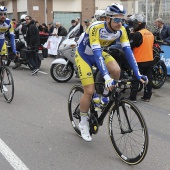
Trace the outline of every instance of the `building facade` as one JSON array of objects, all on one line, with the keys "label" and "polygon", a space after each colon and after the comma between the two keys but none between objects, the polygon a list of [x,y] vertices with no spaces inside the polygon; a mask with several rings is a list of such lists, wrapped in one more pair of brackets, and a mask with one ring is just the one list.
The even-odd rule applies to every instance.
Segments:
[{"label": "building facade", "polygon": [[19,21],[21,14],[27,14],[31,16],[41,24],[43,23],[54,22],[58,21],[64,26],[68,29],[71,25],[71,20],[80,17],[82,25],[84,25],[84,19],[91,19],[95,12],[95,10],[101,9],[105,9],[107,5],[108,5],[114,2],[122,3],[126,9],[127,14],[142,13],[146,16],[147,20],[147,24],[152,27],[155,19],[159,17],[163,18],[166,24],[170,25],[169,16],[170,18],[170,0],[113,0],[58,0],[4,0],[4,1],[0,0],[0,4],[7,6],[8,10],[8,16],[10,19],[14,18]]}]

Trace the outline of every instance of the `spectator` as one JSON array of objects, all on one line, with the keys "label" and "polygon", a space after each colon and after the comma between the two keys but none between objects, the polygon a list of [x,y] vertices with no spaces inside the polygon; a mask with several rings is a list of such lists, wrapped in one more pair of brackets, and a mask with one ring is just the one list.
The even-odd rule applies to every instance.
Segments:
[{"label": "spectator", "polygon": [[27,57],[30,63],[33,67],[33,71],[32,71],[31,75],[35,75],[39,70],[38,65],[38,60],[37,56],[38,57],[37,53],[40,39],[39,38],[39,32],[35,24],[35,22],[36,21],[32,20],[31,16],[26,16],[25,21],[26,19],[27,26],[26,41],[27,45],[27,49],[29,52],[28,54],[27,52]]},{"label": "spectator", "polygon": [[[152,75],[153,55],[153,49],[154,37],[152,33],[146,29],[146,23],[145,18],[143,15],[139,14],[135,14],[130,17],[129,20],[131,24],[132,25],[128,25],[133,27],[134,33],[130,40],[131,47],[132,49],[139,68],[140,73],[146,75],[148,78],[148,83],[144,88],[144,94],[142,98],[140,99],[146,102],[149,102],[152,95]],[[133,82],[132,83],[132,87],[129,99],[134,102],[136,102],[136,97],[139,85],[139,81],[137,80]]]},{"label": "spectator", "polygon": [[38,21],[35,21],[36,27],[37,27],[39,31],[43,31],[42,25],[40,25]]},{"label": "spectator", "polygon": [[51,22],[49,23],[48,24],[48,31],[50,35],[53,33],[54,27],[52,22]]},{"label": "spectator", "polygon": [[47,33],[48,33],[48,28],[46,24],[44,22],[42,25],[42,32]]},{"label": "spectator", "polygon": [[12,19],[11,21],[13,24],[13,28],[15,29],[17,24],[16,19]]},{"label": "spectator", "polygon": [[85,25],[84,30],[85,32],[86,30],[90,25],[91,23],[89,19],[85,19],[87,20],[84,20]]},{"label": "spectator", "polygon": [[76,25],[76,21],[75,20],[71,20],[71,25],[73,26],[70,27],[68,32],[70,32]]},{"label": "spectator", "polygon": [[[83,28],[84,27],[80,24],[80,30],[77,34],[76,37],[78,37],[84,32]],[[76,21],[76,25],[80,23],[80,22],[80,17],[77,17],[75,21]]]},{"label": "spectator", "polygon": [[58,22],[56,22],[56,27],[58,30],[58,34],[56,35],[61,36],[66,36],[67,34],[67,32],[66,28],[65,28]]},{"label": "spectator", "polygon": [[161,38],[166,45],[166,42],[169,46],[170,44],[170,27],[165,25],[162,18],[158,18],[157,20],[156,18],[155,24],[158,28],[159,29]]}]

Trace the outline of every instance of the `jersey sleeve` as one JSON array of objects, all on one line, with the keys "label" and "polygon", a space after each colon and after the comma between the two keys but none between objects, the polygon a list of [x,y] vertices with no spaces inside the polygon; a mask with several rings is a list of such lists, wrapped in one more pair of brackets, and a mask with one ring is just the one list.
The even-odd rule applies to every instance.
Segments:
[{"label": "jersey sleeve", "polygon": [[130,45],[127,33],[124,27],[122,25],[121,32],[122,30],[122,34],[120,38],[120,42],[122,46],[124,53],[125,51],[125,56],[127,60],[134,72],[134,73],[138,80],[140,80],[141,76],[141,74],[140,74],[138,66],[136,60],[134,56],[131,48]]},{"label": "jersey sleeve", "polygon": [[105,64],[104,59],[102,56],[102,51],[101,46],[99,40],[100,34],[99,30],[100,32],[99,28],[95,27],[97,26],[92,26],[94,27],[89,28],[89,39],[90,45],[92,49],[94,56],[95,61],[97,66],[101,73],[104,78],[105,75],[109,75],[108,71]]},{"label": "jersey sleeve", "polygon": [[9,27],[10,37],[11,45],[14,53],[16,53],[16,47],[15,42],[14,29],[13,24],[11,21]]}]

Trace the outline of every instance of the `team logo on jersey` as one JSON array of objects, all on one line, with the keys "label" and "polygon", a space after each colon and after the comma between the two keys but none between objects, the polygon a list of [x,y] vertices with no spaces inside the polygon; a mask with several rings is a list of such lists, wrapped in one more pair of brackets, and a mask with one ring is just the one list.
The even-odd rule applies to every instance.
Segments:
[{"label": "team logo on jersey", "polygon": [[90,72],[86,74],[89,76],[91,76],[93,74]]},{"label": "team logo on jersey", "polygon": [[92,39],[92,42],[95,42],[96,40],[97,39]]},{"label": "team logo on jersey", "polygon": [[82,76],[82,73],[80,65],[78,65],[78,70],[79,76]]},{"label": "team logo on jersey", "polygon": [[96,36],[97,30],[99,30],[95,27],[93,27],[92,30],[92,36]]}]

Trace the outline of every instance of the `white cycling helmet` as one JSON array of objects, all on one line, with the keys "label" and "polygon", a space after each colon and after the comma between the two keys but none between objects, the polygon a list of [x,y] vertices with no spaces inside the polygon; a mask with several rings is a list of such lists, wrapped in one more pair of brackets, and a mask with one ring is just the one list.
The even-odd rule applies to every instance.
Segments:
[{"label": "white cycling helmet", "polygon": [[126,12],[123,6],[123,5],[116,3],[114,3],[108,6],[107,7],[105,11],[107,17],[108,16],[119,15],[120,14],[125,15]]},{"label": "white cycling helmet", "polygon": [[4,6],[0,6],[0,12],[7,12],[7,8]]},{"label": "white cycling helmet", "polygon": [[20,18],[21,20],[25,20],[25,18],[27,15],[26,14],[22,14]]},{"label": "white cycling helmet", "polygon": [[96,10],[94,17],[97,21],[101,21],[100,20],[101,17],[105,17],[106,15],[105,14],[105,10]]}]

